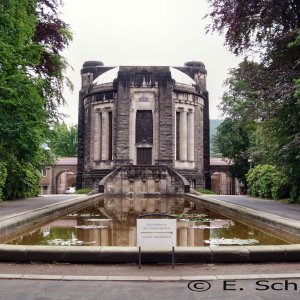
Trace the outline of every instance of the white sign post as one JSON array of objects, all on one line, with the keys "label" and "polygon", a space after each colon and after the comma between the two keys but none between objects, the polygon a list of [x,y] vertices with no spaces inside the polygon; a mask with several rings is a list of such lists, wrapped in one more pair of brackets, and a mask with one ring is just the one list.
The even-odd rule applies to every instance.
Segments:
[{"label": "white sign post", "polygon": [[176,219],[137,219],[137,245],[139,248],[139,267],[141,267],[141,247],[172,247],[172,257],[173,269],[174,267],[174,248],[176,245],[177,236],[176,225]]}]

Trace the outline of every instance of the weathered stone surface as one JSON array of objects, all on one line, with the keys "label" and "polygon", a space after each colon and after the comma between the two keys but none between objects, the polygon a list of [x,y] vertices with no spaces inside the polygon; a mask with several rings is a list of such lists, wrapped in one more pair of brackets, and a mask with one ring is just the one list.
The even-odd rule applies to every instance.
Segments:
[{"label": "weathered stone surface", "polygon": [[[138,158],[138,153],[145,153],[140,155],[152,155],[145,160],[153,165],[163,165],[175,168],[178,172],[184,176],[196,187],[210,187],[209,162],[209,125],[208,94],[206,90],[206,72],[204,64],[199,62],[190,62],[184,67],[173,68],[160,66],[127,66],[116,68],[109,82],[98,80],[92,84],[93,80],[111,68],[104,67],[102,62],[93,61],[84,63],[82,71],[82,88],[79,95],[78,140],[78,165],[77,188],[84,187],[96,188],[101,179],[114,169],[123,165],[134,164],[141,164]],[[141,142],[136,143],[136,113],[140,110],[146,110],[152,112],[153,122],[153,138],[145,139]],[[187,125],[181,131],[180,148],[187,153],[180,158],[176,158],[176,136],[176,112],[182,110],[188,119],[181,117],[181,123]],[[112,124],[108,125],[105,118],[98,117],[103,127],[97,123],[94,114],[102,112],[102,117],[107,109],[112,113]],[[107,143],[112,144],[112,152],[107,159]],[[194,84],[188,83],[195,79]],[[102,138],[94,137],[101,134]],[[177,71],[180,75],[174,76]],[[190,130],[192,125],[195,130]],[[190,137],[194,141],[188,141]]]},{"label": "weathered stone surface", "polygon": [[285,260],[288,261],[300,261],[300,245],[298,244],[294,245],[280,245],[280,248],[284,250],[285,252]]},{"label": "weathered stone surface", "polygon": [[285,253],[284,249],[279,246],[245,246],[245,247],[250,253],[250,254],[249,258],[251,262],[270,262],[285,261]]},{"label": "weathered stone surface", "polygon": [[245,247],[240,246],[236,247],[232,246],[224,246],[220,247],[216,246],[218,247],[210,247],[212,252],[212,260],[214,263],[221,262],[235,263],[236,262],[248,262],[250,257],[250,251]]},{"label": "weathered stone surface", "polygon": [[103,247],[101,248],[100,257],[100,261],[104,263],[133,263],[138,262],[138,248],[136,247]]},{"label": "weathered stone surface", "polygon": [[1,245],[0,250],[0,261],[25,261],[27,260],[26,256],[26,252],[27,246],[9,245]]},{"label": "weathered stone surface", "polygon": [[26,260],[28,261],[43,262],[63,262],[64,260],[64,251],[65,247],[61,246],[47,246],[49,247],[41,246],[28,246],[26,250]]},{"label": "weathered stone surface", "polygon": [[101,262],[100,254],[101,252],[101,248],[103,247],[89,246],[70,246],[68,247],[64,247],[63,260],[63,261],[67,262],[78,263],[96,263]]},{"label": "weathered stone surface", "polygon": [[182,195],[187,192],[189,192],[190,187],[188,181],[178,173],[166,166],[133,166],[122,166],[101,180],[98,188],[105,193],[105,198],[110,198],[115,196],[142,197],[156,197],[158,198],[163,195]]},{"label": "weathered stone surface", "polygon": [[203,263],[211,263],[212,261],[212,251],[210,247],[178,247],[180,248],[176,248],[175,258],[176,262],[180,263],[184,263],[192,261],[194,262]]}]

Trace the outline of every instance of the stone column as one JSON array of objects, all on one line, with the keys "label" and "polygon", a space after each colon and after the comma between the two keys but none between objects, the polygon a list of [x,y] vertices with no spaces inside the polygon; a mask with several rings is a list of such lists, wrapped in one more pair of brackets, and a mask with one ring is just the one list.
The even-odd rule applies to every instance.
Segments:
[{"label": "stone column", "polygon": [[101,240],[100,238],[101,242],[100,245],[103,246],[110,246],[109,243],[109,229],[107,228],[102,228],[104,229],[100,229],[101,234],[100,232]]},{"label": "stone column", "polygon": [[186,161],[187,159],[187,112],[185,111],[181,111],[180,116],[180,160]]},{"label": "stone column", "polygon": [[109,116],[108,111],[104,109],[102,112],[102,144],[101,142],[102,148],[102,160],[108,160],[109,150]]},{"label": "stone column", "polygon": [[196,229],[190,228],[188,228],[187,231],[187,245],[193,247],[195,246],[194,234],[195,230]]},{"label": "stone column", "polygon": [[[186,227],[182,227],[178,229],[179,233],[179,246],[187,246],[188,237],[187,233],[187,229]],[[186,223],[188,223],[187,221]]]},{"label": "stone column", "polygon": [[98,161],[101,160],[101,153],[100,149],[101,145],[101,113],[100,109],[96,109],[95,112],[95,118],[94,137],[94,161]]},{"label": "stone column", "polygon": [[130,114],[129,119],[130,117],[129,134],[129,158],[134,165],[136,164],[136,153],[135,138],[136,132],[135,134],[136,124],[136,110],[134,109],[130,109],[129,114]]},{"label": "stone column", "polygon": [[133,247],[136,245],[136,227],[129,227],[128,240],[128,246]]},{"label": "stone column", "polygon": [[191,110],[188,114],[188,142],[188,160],[190,161],[194,161],[194,112],[192,111]]}]

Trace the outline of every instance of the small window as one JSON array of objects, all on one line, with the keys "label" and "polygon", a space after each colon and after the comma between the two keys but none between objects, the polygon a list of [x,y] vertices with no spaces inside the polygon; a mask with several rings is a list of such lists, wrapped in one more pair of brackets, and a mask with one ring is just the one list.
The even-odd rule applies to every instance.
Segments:
[{"label": "small window", "polygon": [[48,190],[48,186],[42,186],[43,191],[47,191]]},{"label": "small window", "polygon": [[43,168],[42,171],[42,176],[45,177],[47,176],[47,172],[46,168]]}]

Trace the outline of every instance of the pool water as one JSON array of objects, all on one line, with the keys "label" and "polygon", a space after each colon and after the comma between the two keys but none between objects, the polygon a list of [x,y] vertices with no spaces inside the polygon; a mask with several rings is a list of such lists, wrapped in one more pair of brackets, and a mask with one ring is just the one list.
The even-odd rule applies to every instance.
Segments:
[{"label": "pool water", "polygon": [[277,237],[273,236],[237,221],[208,210],[196,202],[182,198],[177,198],[133,199],[127,198],[125,199],[109,199],[104,201],[104,205],[98,204],[68,215],[21,236],[8,243],[22,245],[52,245],[71,246],[76,245],[105,246],[136,246],[136,221],[138,216],[151,213],[154,214],[162,213],[170,215],[177,218],[177,246],[191,247],[202,246],[243,245],[266,245],[289,244]]}]

